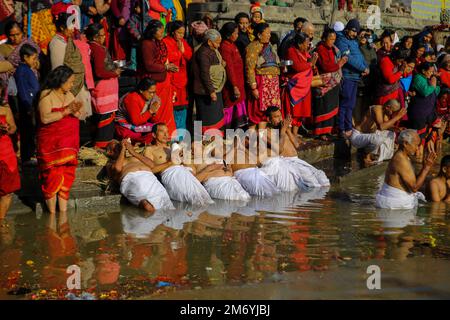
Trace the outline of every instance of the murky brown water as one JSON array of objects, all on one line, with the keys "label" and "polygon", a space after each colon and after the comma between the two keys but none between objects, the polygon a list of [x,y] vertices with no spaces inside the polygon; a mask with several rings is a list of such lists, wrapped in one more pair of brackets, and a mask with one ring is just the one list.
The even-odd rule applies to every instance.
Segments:
[{"label": "murky brown water", "polygon": [[[91,213],[71,212],[65,217],[18,215],[8,217],[9,227],[1,230],[0,241],[0,299],[45,299],[64,298],[68,291],[66,285],[66,268],[71,265],[80,265],[82,290],[74,293],[90,292],[100,299],[135,298],[196,299],[283,299],[382,298],[404,299],[415,298],[450,298],[450,206],[425,204],[415,211],[383,211],[374,208],[374,196],[382,181],[379,169],[371,172],[345,181],[331,188],[299,193],[285,193],[271,199],[255,199],[246,204],[218,201],[206,210],[182,207],[169,214],[158,213],[151,217],[144,217],[141,211],[124,206],[121,213]],[[381,290],[369,290],[366,285],[368,265],[378,265],[381,269]]]}]

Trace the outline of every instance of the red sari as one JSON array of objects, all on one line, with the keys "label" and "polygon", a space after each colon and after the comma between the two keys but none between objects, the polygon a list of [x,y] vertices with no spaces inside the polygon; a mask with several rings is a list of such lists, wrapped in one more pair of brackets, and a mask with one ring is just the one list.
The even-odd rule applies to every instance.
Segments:
[{"label": "red sari", "polygon": [[311,64],[307,61],[311,56],[307,53],[301,53],[296,47],[290,47],[286,54],[286,60],[292,60],[293,62],[290,73],[288,75],[289,81],[284,91],[283,96],[284,115],[289,114],[293,117],[293,126],[301,126],[302,122],[302,118],[308,118],[312,116],[311,107],[311,85],[313,74]]},{"label": "red sari", "polygon": [[[0,197],[2,197],[17,191],[21,188],[19,172],[17,164],[17,160],[10,137],[6,134],[0,132]],[[0,119],[4,119],[3,122],[5,122],[5,116],[0,116]]]},{"label": "red sari", "polygon": [[163,41],[153,40],[144,40],[142,43],[142,64],[141,77],[149,77],[157,82],[156,89],[156,94],[161,100],[161,106],[155,116],[155,122],[165,123],[169,130],[169,136],[176,130],[176,127],[173,110],[173,91],[171,83],[172,74],[167,72],[165,68],[165,63],[168,58],[168,53],[166,45]]},{"label": "red sari", "polygon": [[[70,190],[75,179],[75,174],[77,166],[77,156],[79,148],[79,121],[76,117],[69,115],[58,121],[47,124],[40,123],[37,133],[37,154],[42,190],[45,200],[50,199],[57,195],[68,201]],[[62,111],[64,108],[53,108],[52,112]]]}]

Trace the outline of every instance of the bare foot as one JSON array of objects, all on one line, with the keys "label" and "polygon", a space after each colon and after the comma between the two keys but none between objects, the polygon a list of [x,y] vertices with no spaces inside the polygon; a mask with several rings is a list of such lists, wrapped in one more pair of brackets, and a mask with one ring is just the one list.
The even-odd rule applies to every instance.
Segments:
[{"label": "bare foot", "polygon": [[146,213],[146,217],[148,217],[152,215],[155,211],[155,209],[152,204],[151,204],[146,200],[142,200],[139,204],[139,206],[140,208],[145,210],[147,214]]}]

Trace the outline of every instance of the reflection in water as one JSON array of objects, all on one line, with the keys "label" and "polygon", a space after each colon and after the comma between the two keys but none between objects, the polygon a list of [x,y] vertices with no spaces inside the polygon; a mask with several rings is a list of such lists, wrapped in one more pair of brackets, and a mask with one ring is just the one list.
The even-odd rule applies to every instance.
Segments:
[{"label": "reflection in water", "polygon": [[[394,260],[407,266],[415,261],[415,257],[428,257],[448,262],[450,255],[450,226],[446,214],[448,206],[427,204],[415,210],[385,211],[374,208],[374,195],[381,181],[379,174],[328,188],[280,194],[272,198],[253,198],[248,202],[239,202],[216,200],[214,204],[201,208],[175,202],[176,211],[157,211],[152,217],[133,207],[123,207],[121,213],[107,214],[57,214],[38,219],[33,216],[8,216],[9,225],[0,229],[0,298],[52,299],[65,297],[68,291],[66,287],[66,268],[73,264],[80,266],[82,291],[87,291],[102,299],[130,298],[159,296],[163,293],[187,292],[191,289],[218,288],[250,284],[278,283],[287,274],[301,274],[303,279],[311,277],[313,271],[330,273],[347,271],[353,274],[366,274],[362,266],[363,261],[382,261]],[[313,281],[309,286],[314,293],[322,285]],[[448,281],[450,276],[444,273],[438,281]],[[277,291],[283,292],[286,284],[280,283]],[[416,273],[404,271],[414,280]],[[332,281],[339,282],[339,276],[332,276]]]}]

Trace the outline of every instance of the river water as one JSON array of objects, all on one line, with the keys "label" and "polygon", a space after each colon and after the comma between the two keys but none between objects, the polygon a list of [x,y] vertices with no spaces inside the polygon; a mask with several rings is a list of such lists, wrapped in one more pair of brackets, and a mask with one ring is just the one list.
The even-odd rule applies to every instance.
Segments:
[{"label": "river water", "polygon": [[417,210],[397,211],[385,211],[374,208],[375,194],[382,182],[384,166],[358,172],[333,184],[331,188],[292,193],[284,193],[270,199],[254,199],[248,203],[218,201],[208,208],[191,208],[178,204],[178,210],[169,214],[160,212],[148,218],[134,208],[123,206],[121,212],[69,212],[66,216],[30,215],[12,215],[8,217],[8,226],[0,230],[0,299],[62,299],[67,293],[68,266],[78,266],[81,277],[81,290],[72,290],[77,296],[84,292],[97,299],[364,299],[407,299],[450,298],[450,206],[423,204]]}]

